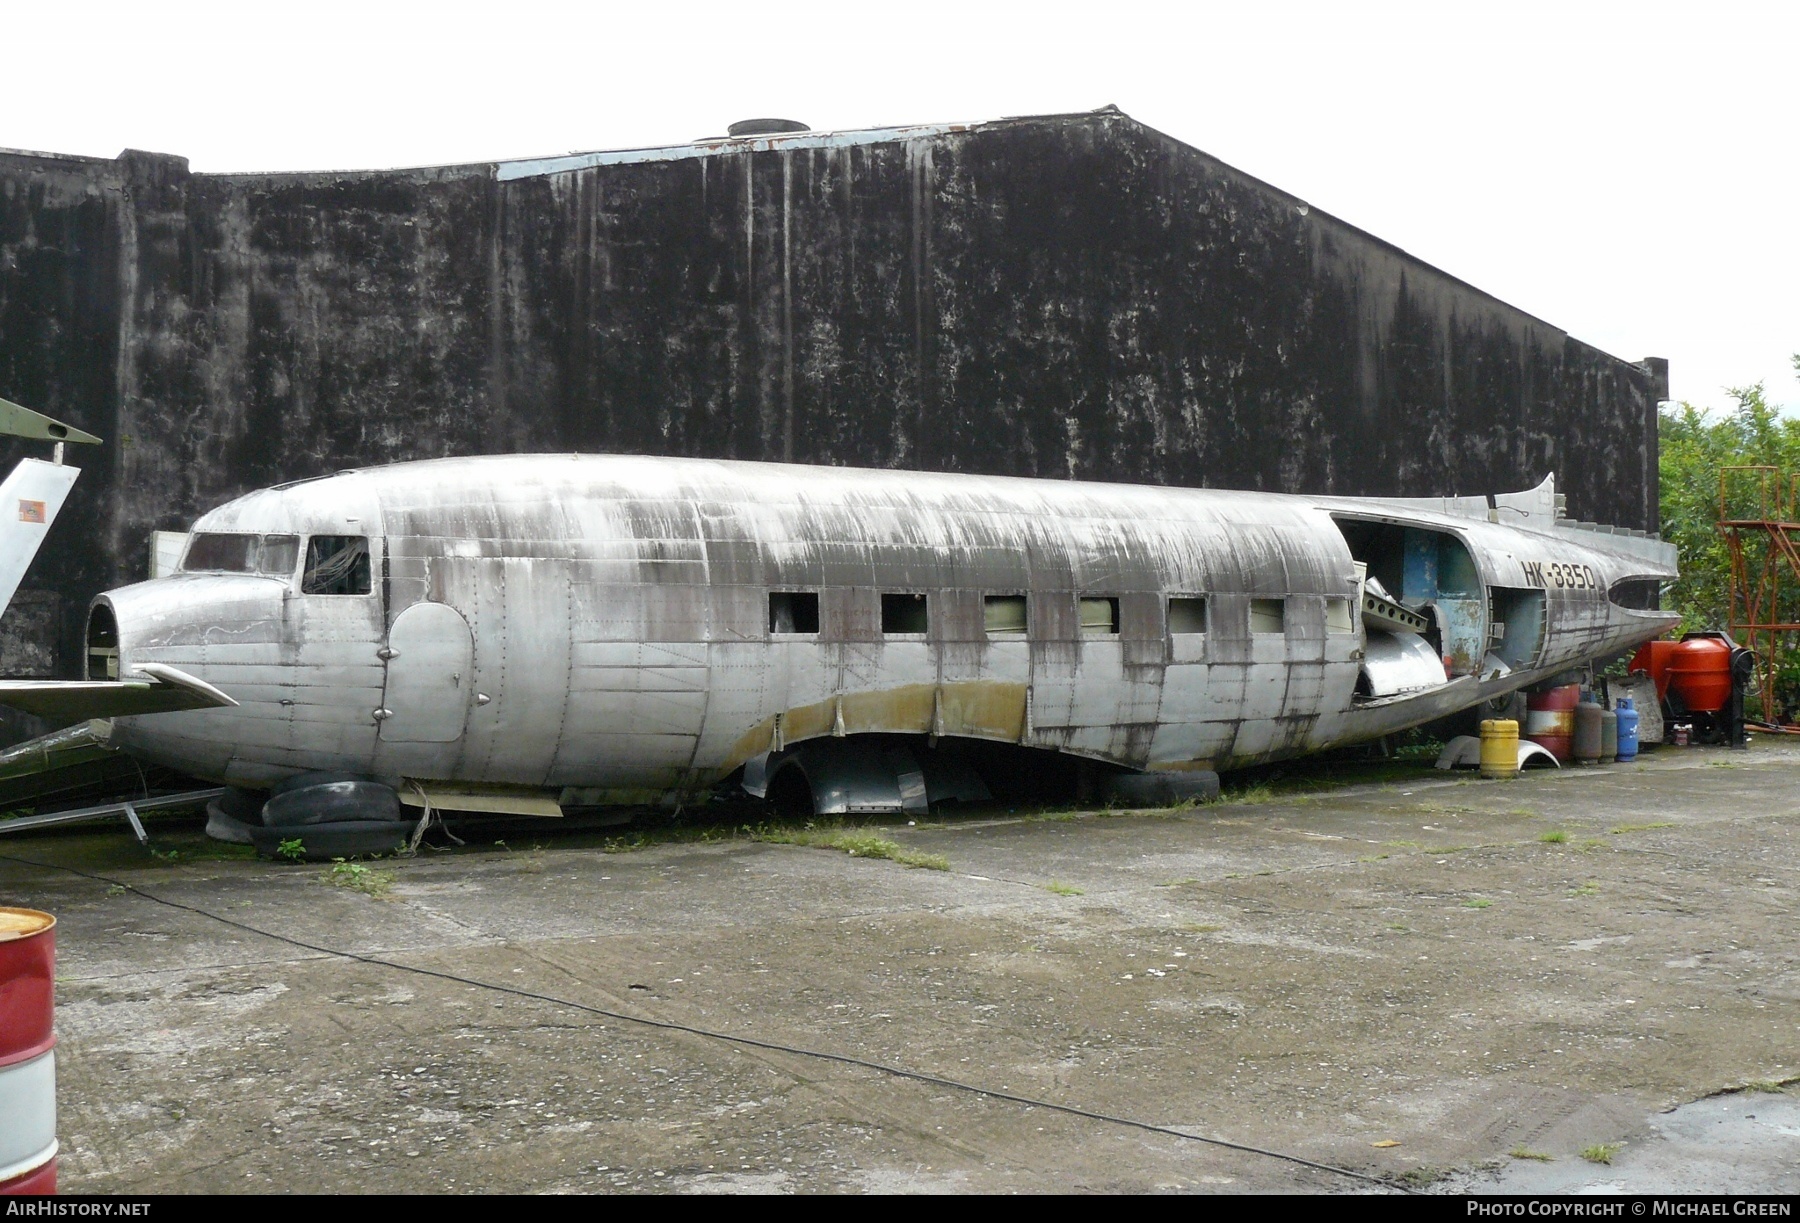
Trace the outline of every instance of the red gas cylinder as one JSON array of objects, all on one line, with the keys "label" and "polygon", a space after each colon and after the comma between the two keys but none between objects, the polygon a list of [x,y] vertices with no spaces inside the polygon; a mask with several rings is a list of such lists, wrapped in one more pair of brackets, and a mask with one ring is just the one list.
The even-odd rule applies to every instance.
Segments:
[{"label": "red gas cylinder", "polygon": [[1528,695],[1526,723],[1523,737],[1541,745],[1560,761],[1571,759],[1575,724],[1575,711],[1580,695],[1580,684],[1571,684]]},{"label": "red gas cylinder", "polygon": [[31,909],[0,907],[0,1194],[49,1194],[56,1190],[55,1073],[53,1045],[54,917]]},{"label": "red gas cylinder", "polygon": [[1668,664],[1669,686],[1690,712],[1716,712],[1724,708],[1731,698],[1733,684],[1730,664],[1732,650],[1729,643],[1717,637],[1692,636],[1678,643]]}]

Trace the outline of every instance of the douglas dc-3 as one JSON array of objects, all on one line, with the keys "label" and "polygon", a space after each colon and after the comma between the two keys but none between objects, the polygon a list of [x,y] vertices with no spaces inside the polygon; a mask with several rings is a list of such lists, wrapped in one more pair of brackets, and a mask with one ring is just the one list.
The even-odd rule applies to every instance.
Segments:
[{"label": "douglas dc-3", "polygon": [[416,823],[404,808],[554,815],[569,808],[692,803],[725,784],[820,812],[919,811],[940,800],[981,799],[1022,777],[1136,778],[1177,797],[1223,770],[1377,738],[1514,692],[1661,634],[1677,620],[1643,596],[1676,575],[1675,549],[1649,536],[1561,519],[1552,480],[1516,495],[1408,500],[1326,497],[634,456],[536,455],[432,460],[343,473],[247,494],[198,519],[175,573],[97,596],[87,621],[87,680],[0,683],[0,701],[60,719],[115,717],[111,741],[139,758],[235,788],[212,811],[213,834],[243,840],[301,839],[314,856],[383,845]]}]

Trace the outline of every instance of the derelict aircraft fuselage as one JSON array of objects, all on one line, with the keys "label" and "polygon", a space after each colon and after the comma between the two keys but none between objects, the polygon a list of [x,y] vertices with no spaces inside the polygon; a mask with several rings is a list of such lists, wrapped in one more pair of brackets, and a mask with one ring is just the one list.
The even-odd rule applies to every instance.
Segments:
[{"label": "derelict aircraft fuselage", "polygon": [[1632,590],[1676,577],[1674,548],[1652,538],[1561,521],[1552,485],[1498,497],[1404,500],[1340,498],[667,458],[551,455],[433,460],[351,472],[249,493],[197,521],[178,572],[96,598],[89,621],[89,683],[150,675],[237,702],[118,719],[115,744],[194,776],[254,789],[306,771],[367,776],[393,786],[466,785],[584,804],[674,802],[819,740],[883,734],[978,740],[1067,753],[1127,769],[1176,772],[1237,767],[1378,737],[1511,692],[1663,633],[1677,617],[1630,606]]}]

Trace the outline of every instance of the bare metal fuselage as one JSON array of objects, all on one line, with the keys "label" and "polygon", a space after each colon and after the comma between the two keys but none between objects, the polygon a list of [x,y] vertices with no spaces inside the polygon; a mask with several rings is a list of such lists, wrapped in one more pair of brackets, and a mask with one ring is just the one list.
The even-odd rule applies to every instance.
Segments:
[{"label": "bare metal fuselage", "polygon": [[[822,736],[895,733],[974,738],[1051,749],[1143,770],[1225,768],[1305,753],[1415,725],[1655,636],[1673,619],[1608,599],[1619,581],[1674,577],[1673,549],[1654,541],[1558,525],[1549,487],[1498,499],[1386,501],[619,456],[511,456],[401,464],[255,492],[204,515],[194,532],[367,537],[373,575],[368,594],[306,594],[299,575],[186,572],[109,592],[95,602],[116,620],[119,674],[162,662],[219,687],[240,705],[119,720],[114,740],[138,754],[199,776],[252,787],[313,770],[582,792],[584,802],[640,802],[695,792],[763,753]],[[1359,558],[1430,625],[1445,673],[1384,694],[1378,657],[1396,646],[1362,621]],[[883,595],[925,595],[924,631],[883,630]],[[771,620],[771,595],[816,596],[816,633]],[[1026,621],[994,629],[988,600],[1024,597]]]}]

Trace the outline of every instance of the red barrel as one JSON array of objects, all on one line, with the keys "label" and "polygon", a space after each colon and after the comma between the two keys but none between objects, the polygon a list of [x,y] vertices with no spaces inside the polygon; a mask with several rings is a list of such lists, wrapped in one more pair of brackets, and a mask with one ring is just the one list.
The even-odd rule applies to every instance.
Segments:
[{"label": "red barrel", "polygon": [[1670,686],[1690,712],[1716,712],[1724,708],[1731,698],[1733,684],[1730,664],[1732,650],[1729,643],[1716,637],[1691,636],[1677,644],[1667,665]]},{"label": "red barrel", "polygon": [[1580,684],[1571,684],[1528,695],[1526,723],[1523,737],[1541,745],[1561,762],[1571,759],[1575,724],[1575,709],[1579,701]]},{"label": "red barrel", "polygon": [[30,909],[0,907],[0,1194],[44,1194],[56,1191],[55,1072],[53,1045],[54,916]]}]

